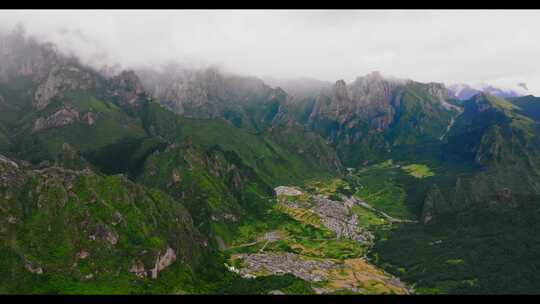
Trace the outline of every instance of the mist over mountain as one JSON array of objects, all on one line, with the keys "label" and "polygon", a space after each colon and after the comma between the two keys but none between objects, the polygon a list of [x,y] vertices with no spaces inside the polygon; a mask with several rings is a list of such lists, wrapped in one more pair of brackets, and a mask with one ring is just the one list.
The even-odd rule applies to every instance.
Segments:
[{"label": "mist over mountain", "polygon": [[473,86],[465,84],[456,84],[448,86],[449,90],[459,99],[466,100],[480,93],[487,93],[498,97],[507,98],[517,97],[522,96],[530,94],[525,83],[520,83],[515,85],[513,89],[507,88],[498,88],[487,84]]},{"label": "mist over mountain", "polygon": [[[92,11],[88,12],[0,12],[0,26],[23,20],[23,25],[0,30],[0,294],[524,294],[539,293],[540,133],[540,98],[533,95],[538,80],[529,56],[539,50],[531,39],[538,13],[486,12],[479,26],[468,27],[479,15],[473,12],[313,12],[239,11],[121,12]],[[460,36],[465,29],[481,38],[464,43]],[[443,29],[451,30],[444,40],[433,40]],[[494,36],[488,26],[502,30]],[[501,37],[505,37],[506,44],[494,44]],[[486,51],[497,45],[497,54]],[[514,56],[518,48],[522,58]]]},{"label": "mist over mountain", "polygon": [[[540,48],[535,39],[538,26],[538,11],[377,11],[312,11],[237,10],[221,11],[105,11],[101,10],[77,11],[0,11],[0,26],[9,30],[19,23],[41,41],[53,42],[67,52],[77,54],[81,61],[96,67],[118,64],[125,69],[140,66],[157,66],[172,61],[198,68],[216,65],[238,74],[288,79],[306,77],[332,82],[341,79],[352,82],[357,76],[376,71],[402,78],[409,78],[424,82],[463,83],[488,83],[500,88],[502,83],[510,87],[520,82],[527,83],[532,94],[539,94],[538,88],[539,72],[533,63]],[[440,36],[441,32],[446,33],[443,42]]]}]

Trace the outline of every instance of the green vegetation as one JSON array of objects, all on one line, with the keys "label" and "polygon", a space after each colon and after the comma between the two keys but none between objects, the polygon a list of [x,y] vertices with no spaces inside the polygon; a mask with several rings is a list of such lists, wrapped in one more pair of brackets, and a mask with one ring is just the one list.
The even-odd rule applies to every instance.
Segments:
[{"label": "green vegetation", "polygon": [[377,209],[397,218],[414,218],[415,214],[410,210],[406,204],[406,192],[401,181],[405,179],[404,174],[390,159],[382,163],[373,165],[359,170],[355,175],[355,182],[359,185],[355,194],[359,198],[365,201]]},{"label": "green vegetation", "polygon": [[[34,177],[28,176],[23,172],[3,166],[3,173],[16,174],[26,182],[1,189],[0,211],[3,218],[13,217],[15,222],[1,222],[0,228],[5,232],[2,236],[2,251],[12,266],[1,268],[2,274],[0,281],[1,289],[24,293],[121,293],[142,292],[143,281],[137,283],[136,277],[128,272],[134,259],[140,259],[146,269],[150,269],[159,253],[169,246],[175,249],[178,258],[186,263],[176,263],[174,267],[185,267],[180,271],[185,279],[197,265],[201,250],[198,240],[200,236],[193,226],[189,215],[184,207],[159,190],[146,188],[128,181],[117,175],[104,177],[92,175],[86,176],[52,169]],[[23,266],[27,263],[33,263],[43,269],[43,274],[30,274]],[[117,290],[113,291],[110,286],[111,282],[117,282]],[[81,259],[80,252],[86,252],[87,257]],[[22,278],[14,282],[13,275]],[[6,190],[14,195],[5,196]],[[23,201],[23,206],[14,202]]]},{"label": "green vegetation", "polygon": [[411,175],[417,178],[423,178],[431,176],[435,175],[434,174],[429,168],[428,166],[421,164],[410,164],[412,165],[403,166],[402,169],[409,173]]},{"label": "green vegetation", "polygon": [[[388,271],[397,275],[404,281],[415,284],[417,293],[498,294],[506,294],[531,293],[535,288],[538,277],[536,255],[539,249],[533,231],[539,228],[533,212],[538,209],[538,198],[528,197],[527,204],[513,210],[481,209],[472,210],[459,216],[448,215],[440,218],[438,225],[424,226],[413,224],[400,225],[389,231],[379,231],[385,237],[379,236],[372,255],[376,263]],[[406,271],[398,271],[403,267]]]},{"label": "green vegetation", "polygon": [[278,210],[287,214],[296,220],[311,226],[319,228],[323,227],[321,221],[319,217],[316,213],[309,209],[300,208],[289,206],[284,205],[286,204],[278,204]]},{"label": "green vegetation", "polygon": [[374,212],[363,207],[359,206],[353,206],[351,211],[355,213],[358,217],[359,224],[363,227],[367,228],[369,230],[373,230],[384,227],[388,226],[389,224],[387,220],[381,217]]},{"label": "green vegetation", "polygon": [[152,129],[170,141],[178,144],[189,141],[206,149],[211,149],[215,147],[227,152],[234,152],[242,162],[253,170],[258,177],[268,185],[275,186],[282,184],[300,184],[305,180],[311,178],[322,178],[331,176],[331,166],[322,166],[316,162],[310,162],[306,160],[306,156],[314,157],[308,150],[302,155],[275,142],[272,136],[253,134],[244,129],[238,128],[223,120],[214,120],[192,119],[178,116],[161,108],[157,105],[147,105],[144,111],[149,111],[144,118],[147,129]]},{"label": "green vegetation", "polygon": [[[367,253],[375,264],[414,286],[417,293],[538,293],[538,259],[540,143],[540,107],[536,97],[528,96],[506,100],[483,94],[462,102],[448,101],[463,109],[463,113],[441,102],[445,90],[436,84],[416,83],[381,85],[391,91],[373,95],[336,107],[333,91],[292,101],[282,90],[268,88],[261,83],[232,78],[223,82],[225,95],[207,91],[209,98],[199,106],[188,101],[183,104],[185,115],[176,115],[136,89],[138,79],[106,78],[78,64],[58,59],[51,69],[36,46],[24,61],[17,51],[4,72],[13,74],[0,80],[0,153],[19,162],[20,170],[0,161],[0,293],[100,294],[191,293],[266,293],[275,290],[296,294],[313,294],[311,287],[331,286],[336,293],[346,293],[351,284],[358,284],[365,293],[395,293],[379,280],[357,279],[357,274],[384,275],[360,258]],[[346,267],[333,270],[330,281],[310,284],[291,275],[259,277],[248,281],[225,269],[233,253],[253,253],[262,251],[294,253],[312,259],[333,259]],[[377,210],[355,205],[349,210],[356,215],[360,226],[376,235],[373,245],[337,238],[308,206],[312,194],[322,194],[337,202],[352,194]],[[129,271],[137,259],[148,271],[167,247],[174,248],[178,260],[160,273],[158,279],[140,278]],[[60,84],[45,109],[37,106],[34,97],[40,85],[37,75],[54,75]],[[272,189],[279,185],[292,185],[303,189],[303,195],[274,198]],[[21,75],[19,61],[38,63],[33,77]],[[414,223],[393,223],[378,211],[399,219],[419,220]],[[50,118],[54,125],[38,131],[34,126]],[[60,109],[70,109],[72,117],[53,118]],[[349,175],[343,166],[354,168]],[[298,202],[298,207],[286,204],[291,201]]]}]

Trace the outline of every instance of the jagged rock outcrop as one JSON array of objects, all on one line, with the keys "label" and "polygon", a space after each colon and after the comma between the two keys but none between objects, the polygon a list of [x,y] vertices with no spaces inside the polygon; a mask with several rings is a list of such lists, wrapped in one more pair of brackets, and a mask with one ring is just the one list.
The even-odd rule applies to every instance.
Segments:
[{"label": "jagged rock outcrop", "polygon": [[37,132],[48,129],[61,127],[69,125],[79,120],[80,113],[75,110],[67,107],[63,107],[50,116],[38,118],[34,123],[33,132]]},{"label": "jagged rock outcrop", "polygon": [[43,268],[36,263],[28,261],[25,262],[25,267],[29,272],[34,273],[40,275],[44,273]]},{"label": "jagged rock outcrop", "polygon": [[415,81],[383,77],[380,73],[374,72],[357,79],[349,84],[342,80],[337,81],[330,89],[326,89],[316,96],[300,98],[288,104],[286,110],[293,114],[296,120],[323,137],[337,150],[343,165],[352,166],[359,165],[363,160],[389,154],[395,146],[411,146],[421,142],[438,140],[450,123],[451,119],[459,113],[459,108],[448,101],[450,96],[444,85],[437,83],[420,83]]},{"label": "jagged rock outcrop", "polygon": [[154,267],[152,270],[151,275],[152,279],[157,279],[159,272],[160,272],[169,266],[174,262],[176,261],[176,254],[175,250],[169,247],[167,247],[164,254],[160,256],[159,252],[158,255],[156,259]]},{"label": "jagged rock outcrop", "polygon": [[16,168],[20,167],[15,162],[0,154],[0,162],[6,163]]},{"label": "jagged rock outcrop", "polygon": [[34,95],[35,106],[39,110],[46,108],[50,101],[65,91],[76,90],[87,90],[96,85],[96,76],[91,73],[87,72],[76,66],[68,64],[64,65],[59,64],[52,66],[45,80],[40,80]]},{"label": "jagged rock outcrop", "polygon": [[82,66],[77,58],[61,53],[52,43],[41,43],[31,37],[26,36],[23,30],[20,29],[7,34],[0,34],[0,38],[3,50],[0,54],[0,61],[3,62],[0,72],[0,81],[8,82],[18,77],[22,77],[29,80],[35,85],[26,93],[31,94],[33,106],[38,110],[44,110],[53,99],[60,96],[64,93],[71,90],[85,90],[96,86],[98,81],[95,74],[89,69]]},{"label": "jagged rock outcrop", "polygon": [[135,72],[131,70],[127,71],[123,71],[118,75],[111,78],[109,86],[112,95],[118,98],[123,103],[134,105],[137,101],[140,96],[144,95],[145,91],[141,82],[139,78]]},{"label": "jagged rock outcrop", "polygon": [[162,71],[150,70],[141,70],[137,71],[146,90],[161,104],[177,113],[187,117],[206,119],[221,118],[227,119],[237,126],[259,129],[263,129],[269,127],[277,116],[281,107],[290,97],[283,90],[278,88],[274,89],[266,85],[262,80],[252,77],[246,77],[228,74],[213,68],[198,70],[183,69],[175,66],[165,66]]},{"label": "jagged rock outcrop", "polygon": [[302,194],[302,191],[292,187],[283,186],[279,186],[274,189],[274,192],[276,196],[276,197],[284,195],[287,196],[297,196]]},{"label": "jagged rock outcrop", "polygon": [[85,123],[89,125],[93,125],[95,124],[98,117],[99,116],[95,113],[90,111],[88,112],[87,112],[83,115],[81,120]]},{"label": "jagged rock outcrop", "polygon": [[[11,187],[14,189],[21,186],[26,182],[28,177],[20,168],[18,164],[2,155],[0,155],[0,186],[8,188]],[[10,198],[15,194],[7,189],[6,195]]]},{"label": "jagged rock outcrop", "polygon": [[395,89],[399,87],[400,83],[393,81],[385,80],[378,72],[374,72],[364,77],[359,77],[352,83],[348,85],[342,80],[338,80],[333,87],[330,92],[324,93],[318,97],[312,111],[309,115],[309,123],[314,123],[321,116],[332,119],[342,124],[348,124],[350,129],[353,117],[358,116],[367,119],[371,126],[380,131],[384,130],[391,122],[394,114],[393,103],[400,103],[395,98]]},{"label": "jagged rock outcrop", "polygon": [[84,250],[80,251],[77,255],[77,259],[78,258],[83,260],[86,259],[90,257],[90,253],[88,251]]},{"label": "jagged rock outcrop", "polygon": [[140,260],[136,259],[131,266],[129,270],[129,272],[134,274],[138,277],[141,278],[145,278],[147,277],[147,273],[145,269],[144,265]]}]

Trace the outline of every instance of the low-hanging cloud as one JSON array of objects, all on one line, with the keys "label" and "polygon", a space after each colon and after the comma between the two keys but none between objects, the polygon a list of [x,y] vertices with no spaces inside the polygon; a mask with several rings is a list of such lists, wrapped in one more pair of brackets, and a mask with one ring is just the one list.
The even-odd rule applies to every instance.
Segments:
[{"label": "low-hanging cloud", "polygon": [[481,83],[489,83],[505,87],[514,87],[519,83],[526,83],[531,92],[540,95],[540,65],[537,60],[540,49],[540,11],[351,11],[275,11],[269,10],[243,11],[103,11],[27,11],[0,11],[0,27],[9,28],[19,23],[25,26],[28,33],[57,44],[62,49],[75,53],[87,63],[94,65],[119,63],[122,67],[154,66],[171,61],[175,61],[196,66],[216,64],[237,73],[280,78],[311,77],[329,81],[344,79],[350,81],[373,70],[379,70],[385,74],[422,81]]}]

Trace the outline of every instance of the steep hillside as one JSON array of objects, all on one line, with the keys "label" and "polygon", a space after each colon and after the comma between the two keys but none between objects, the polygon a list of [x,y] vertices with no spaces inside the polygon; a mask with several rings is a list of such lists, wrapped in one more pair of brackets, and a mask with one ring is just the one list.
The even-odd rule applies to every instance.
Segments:
[{"label": "steep hillside", "polygon": [[461,101],[445,85],[384,77],[376,71],[349,83],[339,80],[334,84],[315,80],[273,80],[274,88],[255,77],[235,75],[214,69],[186,69],[173,65],[132,71],[94,70],[50,44],[39,43],[17,31],[0,36],[0,293],[410,293],[539,292],[536,270],[538,206],[540,199],[540,107],[536,96],[524,96],[505,99],[483,92]]},{"label": "steep hillside", "polygon": [[448,135],[446,147],[447,151],[459,155],[463,160],[473,162],[480,170],[474,174],[458,177],[455,184],[447,195],[443,195],[446,199],[431,200],[429,195],[425,205],[424,218],[432,216],[430,208],[437,209],[436,205],[450,205],[455,211],[476,204],[496,204],[502,208],[513,207],[520,203],[517,199],[523,195],[538,195],[540,190],[539,178],[540,158],[539,150],[540,144],[537,134],[537,123],[528,117],[519,114],[522,110],[514,104],[491,95],[479,94],[469,100],[465,104],[465,110],[459,117]]},{"label": "steep hillside", "polygon": [[[77,171],[55,167],[38,170],[28,170],[2,156],[0,163],[0,204],[1,256],[1,293],[55,293],[59,292],[92,293],[103,293],[132,292],[144,287],[145,278],[157,280],[160,272],[171,266],[187,274],[197,266],[205,243],[204,239],[194,226],[190,215],[182,205],[159,190],[147,188],[134,184],[122,176],[100,176],[89,170]],[[118,290],[114,290],[113,283],[118,286],[125,286]]]},{"label": "steep hillside", "polygon": [[532,95],[527,96],[511,98],[506,99],[513,104],[518,107],[518,112],[522,115],[529,117],[536,121],[540,121],[540,98],[536,97]]},{"label": "steep hillside", "polygon": [[404,225],[379,236],[387,240],[374,245],[374,253],[379,265],[392,273],[399,274],[407,282],[417,284],[418,292],[425,293],[537,293],[538,275],[533,256],[539,251],[536,234],[539,198],[539,148],[537,122],[526,116],[535,117],[528,101],[515,103],[486,94],[478,94],[464,103],[464,111],[456,120],[445,141],[444,150],[462,164],[470,163],[470,170],[454,173],[445,181],[434,179],[425,192],[421,221],[422,225]]}]

